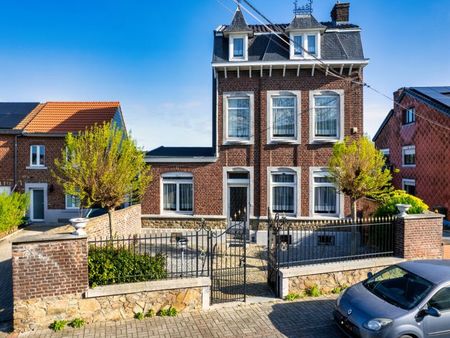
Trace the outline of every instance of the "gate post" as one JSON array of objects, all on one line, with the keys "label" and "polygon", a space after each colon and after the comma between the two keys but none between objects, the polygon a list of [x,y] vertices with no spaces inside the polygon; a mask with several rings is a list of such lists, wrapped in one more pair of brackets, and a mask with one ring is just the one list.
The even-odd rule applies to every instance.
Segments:
[{"label": "gate post", "polygon": [[243,228],[244,234],[244,241],[243,246],[244,244],[244,250],[243,255],[244,255],[243,259],[244,271],[244,302],[246,302],[247,275],[247,266],[246,262],[247,256],[246,250],[247,240],[247,235],[246,220],[244,220]]}]

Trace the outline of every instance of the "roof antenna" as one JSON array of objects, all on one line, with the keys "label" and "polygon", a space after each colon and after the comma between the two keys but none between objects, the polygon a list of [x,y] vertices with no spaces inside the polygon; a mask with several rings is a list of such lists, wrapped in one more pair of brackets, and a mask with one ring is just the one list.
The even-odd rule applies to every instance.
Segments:
[{"label": "roof antenna", "polygon": [[294,10],[293,12],[296,16],[301,15],[312,15],[313,8],[312,10],[312,8],[313,0],[309,0],[309,3],[304,5],[305,6],[298,6],[298,0],[295,0],[294,3]]}]

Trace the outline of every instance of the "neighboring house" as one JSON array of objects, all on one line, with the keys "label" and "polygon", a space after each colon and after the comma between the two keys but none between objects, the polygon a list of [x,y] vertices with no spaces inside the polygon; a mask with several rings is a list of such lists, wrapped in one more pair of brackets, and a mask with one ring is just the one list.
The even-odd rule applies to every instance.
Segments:
[{"label": "neighboring house", "polygon": [[393,183],[396,188],[404,190],[423,199],[433,210],[437,209],[448,216],[450,205],[450,86],[445,87],[416,87],[402,88],[394,93],[394,109],[389,112],[373,139],[377,147],[387,156],[390,163],[393,167],[399,169],[399,173],[393,173]]},{"label": "neighboring house", "polygon": [[29,216],[32,221],[53,223],[62,222],[79,214],[79,202],[75,197],[64,194],[63,190],[52,176],[51,171],[54,167],[55,158],[60,157],[64,149],[65,135],[70,132],[76,133],[96,124],[100,124],[104,122],[115,121],[119,126],[124,127],[124,122],[119,102],[49,102],[45,103],[0,103],[0,162],[1,174],[0,181],[2,191],[24,191],[29,192],[31,201],[30,205]]},{"label": "neighboring house", "polygon": [[[268,209],[286,215],[289,219],[329,217],[341,217],[349,213],[349,204],[330,181],[326,170],[334,142],[348,136],[357,137],[363,134],[363,91],[361,86],[350,82],[348,78],[361,81],[364,67],[369,63],[363,53],[359,27],[349,23],[349,3],[337,3],[333,9],[330,22],[319,23],[309,11],[298,11],[290,24],[279,24],[267,27],[260,25],[248,25],[238,6],[231,24],[219,26],[214,32],[214,45],[212,65],[213,75],[213,125],[212,148],[160,147],[147,153],[146,160],[152,165],[154,178],[142,203],[144,226],[160,227],[181,225],[180,221],[207,219],[223,225],[245,217],[255,226],[261,221],[267,220]],[[332,76],[327,69],[342,74],[343,79]]]}]

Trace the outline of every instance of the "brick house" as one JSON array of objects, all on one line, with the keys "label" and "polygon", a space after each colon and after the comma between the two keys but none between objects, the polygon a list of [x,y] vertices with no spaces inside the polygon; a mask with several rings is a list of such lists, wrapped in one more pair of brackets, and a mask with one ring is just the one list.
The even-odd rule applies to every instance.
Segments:
[{"label": "brick house", "polygon": [[67,133],[76,133],[97,123],[102,123],[106,121],[114,121],[120,126],[125,126],[119,102],[48,102],[44,103],[0,103],[0,190],[6,192],[15,191],[30,192],[30,205],[29,216],[32,221],[52,223],[62,222],[79,214],[79,203],[73,196],[65,195],[63,189],[56,182],[51,173],[55,158],[60,157],[64,147],[64,140]]},{"label": "brick house", "polygon": [[398,89],[394,94],[395,104],[379,128],[373,139],[376,145],[388,158],[391,165],[395,168],[399,169],[399,173],[393,173],[393,183],[396,188],[404,190],[423,199],[433,210],[437,209],[448,216],[450,205],[450,145],[450,87],[411,87]]},{"label": "brick house", "polygon": [[[341,140],[346,136],[357,137],[363,134],[363,91],[361,86],[352,83],[347,79],[362,80],[364,67],[369,63],[363,53],[359,27],[349,23],[349,3],[336,3],[331,14],[331,21],[319,23],[308,9],[297,10],[291,24],[261,25],[248,25],[239,6],[230,25],[221,25],[214,32],[214,45],[212,65],[213,77],[212,83],[213,93],[212,119],[213,123],[212,147],[160,147],[147,153],[146,159],[153,169],[154,179],[142,201],[143,225],[153,227],[185,226],[203,218],[221,227],[243,217],[248,219],[253,227],[267,220],[268,209],[284,214],[292,221],[304,218],[342,217],[349,213],[349,203],[330,181],[326,169],[334,142]],[[329,71],[339,74],[345,79],[330,75]]]}]

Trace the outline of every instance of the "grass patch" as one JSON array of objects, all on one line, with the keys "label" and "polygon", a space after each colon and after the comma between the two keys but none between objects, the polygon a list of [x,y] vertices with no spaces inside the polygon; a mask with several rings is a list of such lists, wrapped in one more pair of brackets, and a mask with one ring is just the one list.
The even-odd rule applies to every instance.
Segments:
[{"label": "grass patch", "polygon": [[155,316],[155,311],[152,309],[150,309],[145,315],[146,318],[150,318]]},{"label": "grass patch", "polygon": [[84,326],[85,325],[85,321],[81,318],[76,318],[72,320],[68,325],[73,328],[80,328]]},{"label": "grass patch", "polygon": [[308,287],[305,291],[306,295],[312,297],[318,297],[322,295],[322,293],[318,285],[313,285],[312,287]]},{"label": "grass patch", "polygon": [[176,309],[172,307],[170,307],[168,308],[162,309],[158,312],[158,316],[164,317],[167,316],[171,317],[175,317],[178,313]]},{"label": "grass patch", "polygon": [[67,321],[65,320],[57,320],[50,324],[49,328],[56,332],[63,330],[67,324]]},{"label": "grass patch", "polygon": [[292,301],[303,298],[304,296],[303,294],[295,293],[290,293],[286,296],[285,296],[284,300],[288,301]]},{"label": "grass patch", "polygon": [[134,316],[135,319],[139,320],[143,320],[144,318],[144,314],[141,312],[137,312]]}]

